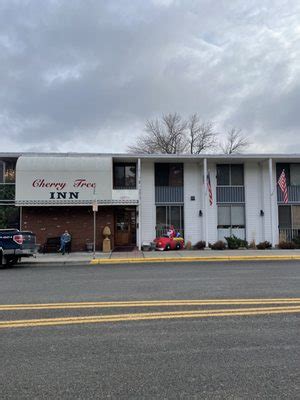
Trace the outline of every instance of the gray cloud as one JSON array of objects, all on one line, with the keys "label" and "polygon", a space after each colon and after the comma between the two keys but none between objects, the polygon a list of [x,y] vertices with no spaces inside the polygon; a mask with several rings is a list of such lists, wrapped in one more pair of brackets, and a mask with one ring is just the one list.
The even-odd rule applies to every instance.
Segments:
[{"label": "gray cloud", "polygon": [[232,126],[240,128],[251,137],[253,151],[300,151],[299,119],[300,53],[300,31],[298,26],[300,6],[293,0],[212,2],[207,0],[191,1],[154,0],[149,2],[133,1],[61,0],[32,1],[2,0],[0,7],[0,71],[1,81],[0,104],[0,124],[1,150],[102,151],[124,151],[143,128],[145,120],[167,112],[176,111],[185,115],[198,111],[204,120],[213,120],[221,132]]}]

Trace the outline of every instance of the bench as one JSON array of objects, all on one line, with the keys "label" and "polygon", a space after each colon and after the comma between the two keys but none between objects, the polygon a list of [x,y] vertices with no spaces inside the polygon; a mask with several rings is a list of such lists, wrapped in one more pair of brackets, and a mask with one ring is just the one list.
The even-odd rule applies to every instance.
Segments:
[{"label": "bench", "polygon": [[[60,248],[60,237],[52,237],[48,238],[42,247],[42,251],[43,253],[47,253],[58,252]],[[71,249],[71,242],[66,244],[65,251],[66,253],[70,253]]]}]

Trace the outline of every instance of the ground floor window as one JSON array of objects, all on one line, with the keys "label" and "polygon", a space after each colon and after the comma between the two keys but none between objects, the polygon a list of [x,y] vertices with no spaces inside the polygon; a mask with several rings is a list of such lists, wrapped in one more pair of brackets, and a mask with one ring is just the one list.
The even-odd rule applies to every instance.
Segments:
[{"label": "ground floor window", "polygon": [[184,236],[184,213],[183,206],[163,205],[165,206],[156,206],[156,235],[159,236],[166,233],[170,226],[173,225],[176,231],[180,232],[181,235]]},{"label": "ground floor window", "polygon": [[0,208],[0,229],[10,229],[12,228],[19,229],[20,225],[20,217],[19,208],[9,205],[1,205]]},{"label": "ground floor window", "polygon": [[218,205],[218,239],[223,241],[225,237],[234,235],[244,240],[245,238],[245,205]]},{"label": "ground floor window", "polygon": [[300,236],[300,205],[279,205],[278,208],[279,230],[279,240],[290,241]]}]

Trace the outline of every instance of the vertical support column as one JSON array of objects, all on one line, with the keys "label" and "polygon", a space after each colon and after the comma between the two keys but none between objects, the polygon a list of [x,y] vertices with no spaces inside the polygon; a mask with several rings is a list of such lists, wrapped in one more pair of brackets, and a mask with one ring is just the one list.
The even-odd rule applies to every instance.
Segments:
[{"label": "vertical support column", "polygon": [[207,196],[207,161],[206,157],[203,161],[204,177],[203,181],[204,183],[204,216],[203,214],[204,220],[204,233],[205,247],[208,248],[208,217]]},{"label": "vertical support column", "polygon": [[137,176],[138,190],[138,239],[137,237],[138,245],[138,249],[140,252],[142,245],[142,239],[141,228],[142,230],[141,221],[142,220],[141,217],[142,210],[141,201],[141,160],[139,157],[138,162],[138,169],[137,167],[138,172]]},{"label": "vertical support column", "polygon": [[[261,162],[259,163],[260,175],[260,206],[262,211],[265,212],[264,201],[264,185],[263,166],[263,162]],[[261,225],[261,240],[259,241],[264,241],[266,240],[265,235],[265,219],[264,215],[260,215]]]},{"label": "vertical support column", "polygon": [[272,160],[270,157],[269,162],[269,182],[270,200],[270,216],[271,234],[271,243],[273,248],[274,246],[274,235],[273,222],[274,218],[273,213],[273,200],[274,196],[273,179],[273,167]]},{"label": "vertical support column", "polygon": [[22,230],[23,219],[22,216],[23,218],[22,213],[22,206],[20,206],[19,209],[19,220],[20,230]]}]

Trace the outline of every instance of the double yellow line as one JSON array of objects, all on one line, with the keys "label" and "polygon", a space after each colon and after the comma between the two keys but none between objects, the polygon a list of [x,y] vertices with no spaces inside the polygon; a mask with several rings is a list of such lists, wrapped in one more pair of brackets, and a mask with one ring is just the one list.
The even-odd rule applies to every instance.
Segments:
[{"label": "double yellow line", "polygon": [[[171,300],[149,301],[106,302],[55,303],[35,304],[0,305],[0,311],[50,310],[57,309],[105,308],[157,307],[200,306],[227,306],[238,305],[243,307],[235,308],[221,308],[201,310],[136,313],[69,317],[17,320],[0,321],[0,329],[9,328],[63,325],[83,324],[117,322],[149,320],[160,320],[215,317],[238,316],[249,316],[273,314],[292,314],[300,313],[300,298],[286,298],[284,299],[261,299],[193,300]],[[245,305],[255,305],[255,307],[246,308]],[[268,307],[262,307],[262,305],[268,305]]]}]

